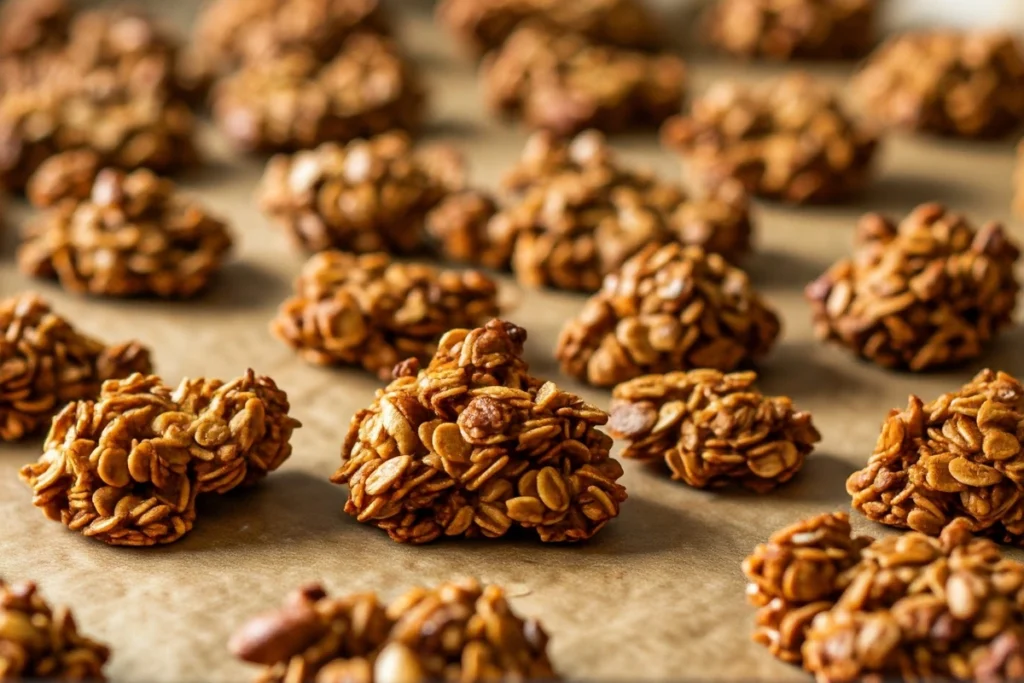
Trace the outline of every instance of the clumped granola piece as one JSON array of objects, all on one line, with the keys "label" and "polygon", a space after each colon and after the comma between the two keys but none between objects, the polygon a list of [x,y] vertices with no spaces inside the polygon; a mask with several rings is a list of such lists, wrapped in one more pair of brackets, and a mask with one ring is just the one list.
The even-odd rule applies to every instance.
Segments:
[{"label": "clumped granola piece", "polygon": [[55,419],[38,462],[21,468],[21,479],[33,489],[33,504],[42,509],[48,518],[109,545],[146,546],[175,542],[192,529],[196,515],[196,496],[205,493],[225,493],[239,486],[252,484],[279,467],[291,454],[290,436],[300,424],[288,415],[289,405],[285,394],[270,378],[250,372],[228,383],[213,379],[183,380],[176,390],[165,385],[158,377],[135,374],[124,380],[105,382],[98,400],[70,402]]},{"label": "clumped granola piece", "polygon": [[29,276],[57,279],[68,291],[111,296],[149,295],[172,298],[193,296],[205,288],[220,267],[233,242],[225,224],[193,200],[179,194],[175,184],[144,169],[127,174],[107,167],[96,175],[88,198],[74,195],[87,187],[83,182],[64,183],[80,171],[81,157],[50,160],[46,178],[34,186],[35,195],[45,203],[65,191],[69,193],[27,226],[18,255],[19,268]]},{"label": "clumped granola piece", "polygon": [[67,41],[70,22],[73,14],[71,8],[66,0],[8,0],[0,5],[0,58],[21,58],[32,57],[39,53],[60,49]]},{"label": "clumped granola piece", "polygon": [[39,593],[36,584],[29,582],[10,584],[0,579],[0,681],[32,680],[105,681],[103,668],[110,656],[110,648],[80,633],[70,610],[63,606],[51,608]]},{"label": "clumped granola piece", "polygon": [[393,132],[365,140],[355,140],[345,145],[326,143],[312,150],[302,151],[290,156],[279,155],[271,159],[261,182],[258,199],[261,210],[288,232],[298,246],[316,251],[334,248],[359,253],[377,252],[410,253],[423,247],[426,214],[455,188],[448,185],[451,179],[441,173],[426,157],[431,153],[429,149],[415,150],[406,134]]},{"label": "clumped granola piece", "polygon": [[877,144],[877,137],[846,114],[833,92],[804,73],[795,73],[767,83],[749,86],[720,82],[694,102],[689,114],[673,117],[664,124],[661,133],[664,144],[683,155],[702,184],[714,186],[726,179],[734,179],[742,183],[749,193],[798,204],[834,202],[846,199],[860,192],[868,182]]},{"label": "clumped granola piece", "polygon": [[852,257],[840,260],[805,290],[812,307],[816,335],[821,339],[836,342],[880,366],[922,371],[958,365],[980,356],[995,335],[1010,324],[1019,288],[1013,269],[1020,253],[1001,225],[990,221],[977,230],[963,217],[935,203],[918,206],[898,225],[878,214],[866,214],[857,226],[857,246]]},{"label": "clumped granola piece", "polygon": [[50,157],[41,164],[30,179],[26,187],[26,196],[36,208],[43,209],[52,207],[66,199],[83,200],[90,196],[97,176],[103,167],[103,160],[99,154],[89,149],[78,149]]},{"label": "clumped granola piece", "polygon": [[578,34],[597,44],[639,49],[656,48],[661,44],[660,30],[641,0],[579,0],[575,2],[565,2],[561,0],[443,0],[437,6],[436,13],[438,20],[476,55],[482,55],[490,50],[500,47],[515,30],[525,23],[541,25],[553,33]]},{"label": "clumped granola piece", "polygon": [[438,340],[450,329],[482,324],[499,313],[496,282],[479,272],[442,270],[429,266],[393,262],[387,254],[379,253],[360,256],[338,251],[325,251],[312,256],[303,268],[295,286],[296,294],[283,303],[272,325],[272,332],[312,363],[357,365],[388,380],[395,365],[409,357],[427,362],[436,353]]},{"label": "clumped granola piece", "polygon": [[686,67],[682,60],[668,53],[651,54],[593,43],[581,35],[552,33],[538,26],[524,26],[513,33],[501,48],[487,57],[483,74],[486,98],[490,108],[501,116],[520,118],[530,128],[550,131],[560,135],[569,135],[591,128],[607,132],[620,132],[633,128],[656,126],[679,110],[685,91]]},{"label": "clumped granola piece", "polygon": [[994,138],[1003,136],[1018,128],[1024,120],[1024,53],[1019,42],[1009,33],[963,32],[948,30],[931,30],[898,34],[877,49],[854,79],[852,86],[856,100],[862,104],[864,113],[882,124],[941,135],[968,138]]},{"label": "clumped granola piece", "polygon": [[705,15],[704,30],[709,42],[723,51],[742,58],[764,58],[783,61],[802,60],[852,59],[866,55],[873,47],[876,35],[877,0],[717,0]]},{"label": "clumped granola piece", "polygon": [[952,519],[965,519],[969,529],[1018,545],[1024,544],[1024,475],[1024,447],[1024,386],[1008,374],[984,370],[956,392],[946,393],[928,404],[912,395],[905,411],[891,411],[883,426],[874,451],[865,468],[851,475],[846,483],[855,508],[876,522],[935,535]]},{"label": "clumped granola piece", "polygon": [[93,398],[99,394],[101,385],[105,380],[125,378],[136,372],[147,373],[152,371],[149,350],[136,341],[108,346],[76,330],[68,321],[54,312],[47,303],[35,294],[25,293],[0,301],[0,441],[15,441],[39,432],[50,423],[51,418],[68,402]]},{"label": "clumped granola piece", "polygon": [[795,410],[790,397],[765,397],[753,386],[757,378],[754,372],[724,374],[713,369],[642,376],[614,387],[609,432],[614,438],[629,440],[622,457],[652,462],[665,462],[673,478],[700,489],[735,484],[760,493],[765,493],[790,480],[803,466],[805,459],[820,439],[809,412]]},{"label": "clumped granola piece", "polygon": [[488,235],[488,225],[500,208],[492,196],[479,190],[467,189],[451,193],[427,214],[425,228],[428,237],[434,248],[446,258],[457,262],[474,263],[496,269],[503,269],[509,266],[508,244],[496,245]]},{"label": "clumped granola piece", "polygon": [[311,148],[325,142],[344,142],[393,130],[418,131],[425,111],[425,93],[413,66],[390,39],[372,33],[360,33],[348,38],[339,52],[327,62],[322,62],[306,51],[298,50],[249,64],[219,83],[213,91],[213,115],[219,127],[240,150],[251,151],[291,152]]},{"label": "clumped granola piece", "polygon": [[320,585],[308,585],[290,594],[281,609],[253,618],[233,635],[228,647],[237,658],[265,667],[255,679],[260,683],[315,680],[324,681],[345,680],[354,683],[426,683],[430,681],[557,680],[546,651],[548,638],[538,621],[522,619],[512,610],[502,589],[494,585],[482,586],[475,580],[462,580],[430,588],[414,588],[385,606],[373,592],[332,599]]},{"label": "clumped granola piece", "polygon": [[727,372],[762,358],[770,349],[781,331],[779,318],[754,290],[745,272],[726,263],[719,255],[708,254],[699,248],[673,244],[648,246],[605,279],[602,289],[589,299],[578,316],[567,322],[560,335],[555,353],[563,373],[597,386],[612,386],[646,374],[709,368]]},{"label": "clumped granola piece", "polygon": [[427,543],[441,536],[500,537],[516,527],[534,530],[545,543],[589,539],[617,515],[627,492],[617,481],[623,474],[621,465],[608,454],[612,439],[596,428],[607,422],[607,413],[530,375],[522,354],[527,331],[510,323],[494,319],[482,328],[451,330],[441,339],[437,353],[424,370],[413,359],[396,366],[394,382],[378,392],[374,404],[354,415],[342,451],[342,464],[331,480],[350,487],[345,510],[362,522],[376,524],[398,542]]}]

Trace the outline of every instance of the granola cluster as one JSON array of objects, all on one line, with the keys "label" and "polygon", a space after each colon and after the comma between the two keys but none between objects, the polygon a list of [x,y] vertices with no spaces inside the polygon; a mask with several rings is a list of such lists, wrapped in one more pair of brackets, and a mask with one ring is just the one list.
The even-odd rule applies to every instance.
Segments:
[{"label": "granola cluster", "polygon": [[427,683],[433,681],[550,680],[558,679],[547,655],[547,635],[537,621],[522,619],[512,610],[502,589],[494,585],[482,586],[475,579],[441,584],[433,588],[415,588],[385,605],[373,592],[332,599],[320,585],[305,586],[290,594],[281,609],[254,618],[236,632],[228,646],[242,660],[264,667],[255,680],[259,683],[280,683],[295,681],[345,681],[351,683]]},{"label": "granola cluster", "polygon": [[802,60],[850,59],[865,56],[875,44],[878,0],[716,0],[705,16],[705,33],[712,44],[722,51],[743,58],[763,58],[781,61]]},{"label": "granola cluster", "polygon": [[1008,681],[1024,674],[1024,654],[1021,650],[1024,620],[1024,564],[1004,557],[998,546],[988,539],[973,538],[967,525],[958,520],[945,527],[938,538],[914,532],[878,539],[853,536],[845,514],[821,515],[779,531],[744,561],[744,571],[751,581],[748,597],[759,608],[754,639],[786,661],[801,664],[821,682],[849,682],[868,679]]},{"label": "granola cluster", "polygon": [[45,301],[33,294],[20,294],[0,302],[0,441],[15,441],[39,432],[49,425],[51,418],[68,402],[93,398],[99,394],[101,385],[105,380],[125,378],[136,372],[149,373],[152,369],[148,349],[134,341],[109,346],[76,330],[67,320],[55,313]]},{"label": "granola cluster", "polygon": [[397,542],[426,543],[443,536],[499,538],[515,528],[534,529],[543,542],[577,541],[590,538],[618,514],[627,491],[616,481],[624,474],[620,464],[609,456],[612,439],[597,429],[609,419],[603,411],[530,375],[522,354],[527,331],[510,323],[494,319],[482,328],[450,330],[440,341],[438,351],[424,370],[414,359],[396,366],[394,382],[379,391],[372,406],[355,414],[342,449],[342,464],[331,480],[350,487],[345,512],[385,530]]},{"label": "granola cluster", "polygon": [[976,230],[965,218],[935,203],[918,206],[898,225],[877,214],[864,215],[857,227],[858,245],[852,257],[840,260],[805,290],[813,310],[815,330],[818,338],[837,342],[859,356],[885,367],[922,371],[957,365],[978,357],[996,334],[1010,325],[1019,287],[1013,270],[1020,253],[1000,224],[990,222]]},{"label": "granola cluster", "polygon": [[1005,135],[1018,128],[1024,120],[1024,53],[1019,42],[1010,34],[932,30],[897,35],[878,48],[854,80],[853,87],[856,100],[862,103],[865,114],[885,125],[902,127],[939,135],[969,138],[993,138]]},{"label": "granola cluster", "polygon": [[656,21],[647,10],[642,0],[578,0],[574,2],[559,0],[443,0],[436,6],[437,19],[455,36],[475,54],[480,55],[502,46],[512,33],[523,24],[539,25],[553,33],[566,33],[582,35],[592,42],[626,48],[646,49],[658,47],[661,41]]},{"label": "granola cluster", "polygon": [[760,493],[765,493],[790,480],[803,466],[806,457],[821,438],[808,413],[796,410],[790,397],[765,397],[754,386],[757,378],[754,372],[724,374],[715,370],[694,370],[643,376],[618,385],[614,388],[609,430],[612,437],[629,441],[621,457],[647,461],[665,462],[673,478],[696,488],[709,488],[735,484]]},{"label": "granola cluster", "polygon": [[368,140],[358,139],[344,145],[329,143],[288,156],[279,154],[268,163],[258,194],[259,207],[286,231],[300,247],[316,251],[334,248],[359,253],[377,252],[410,253],[422,248],[425,238],[424,228],[428,212],[462,183],[460,161],[450,157],[446,150],[414,149],[407,135],[392,131]]},{"label": "granola cluster", "polygon": [[832,91],[806,74],[799,72],[765,83],[751,86],[719,82],[693,103],[690,113],[670,118],[661,129],[664,145],[682,154],[702,184],[714,186],[726,179],[737,179],[751,193],[796,204],[835,202],[859,193],[868,182],[877,144],[877,136],[849,117]]},{"label": "granola cluster", "polygon": [[158,377],[135,374],[126,379],[106,381],[97,400],[82,400],[70,403],[55,418],[39,461],[21,468],[21,478],[33,491],[33,504],[42,509],[47,517],[85,535],[111,545],[148,546],[176,541],[192,529],[196,516],[196,497],[203,493],[221,493],[252,484],[280,466],[291,454],[290,436],[299,423],[288,415],[289,405],[285,393],[269,378],[250,372],[228,383],[213,379],[183,380],[176,390],[165,385]]},{"label": "granola cluster", "polygon": [[685,88],[686,68],[682,60],[669,53],[648,53],[592,42],[582,35],[551,32],[539,26],[528,25],[516,30],[503,45],[485,60],[483,73],[485,96],[490,108],[500,116],[520,118],[531,129],[547,130],[562,135],[569,135],[591,128],[611,133],[635,128],[656,126],[679,110]]},{"label": "granola cluster", "polygon": [[963,519],[970,530],[1018,545],[1024,544],[1024,447],[1024,386],[1009,374],[984,370],[956,392],[947,393],[928,403],[913,395],[904,411],[891,410],[866,467],[850,476],[846,483],[855,508],[876,522],[936,535],[950,520]]},{"label": "granola cluster", "polygon": [[19,268],[29,276],[57,279],[68,291],[113,296],[133,296],[146,295],[171,298],[191,297],[203,290],[218,271],[233,242],[225,224],[193,200],[180,194],[173,182],[144,169],[129,173],[100,166],[86,151],[54,157],[47,161],[32,185],[31,194],[44,211],[26,226],[18,257]]},{"label": "granola cluster", "polygon": [[108,647],[80,633],[70,610],[63,606],[51,608],[39,593],[35,584],[31,582],[9,584],[0,579],[0,681],[32,680],[105,681],[103,668],[111,654]]},{"label": "granola cluster", "polygon": [[386,253],[359,255],[336,251],[325,251],[312,256],[304,266],[295,286],[296,294],[283,303],[272,327],[273,334],[300,352],[301,357],[318,364],[339,364],[360,366],[388,380],[395,365],[409,357],[427,362],[436,353],[438,341],[447,330],[481,324],[499,314],[497,284],[481,272],[442,270],[429,266],[393,262]]},{"label": "granola cluster", "polygon": [[769,351],[781,331],[779,318],[754,290],[745,272],[729,265],[718,255],[708,254],[699,248],[673,244],[648,246],[605,279],[602,289],[588,300],[577,317],[568,321],[561,331],[555,353],[564,373],[597,386],[612,386],[646,374],[709,368],[726,372],[759,359]]}]

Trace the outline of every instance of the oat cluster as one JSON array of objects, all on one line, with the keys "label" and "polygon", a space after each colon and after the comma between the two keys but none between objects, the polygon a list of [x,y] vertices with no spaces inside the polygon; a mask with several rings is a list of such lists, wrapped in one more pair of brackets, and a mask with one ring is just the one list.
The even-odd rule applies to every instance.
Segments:
[{"label": "oat cluster", "polygon": [[38,592],[35,583],[9,584],[0,579],[0,680],[7,681],[31,680],[105,681],[103,668],[111,654],[108,647],[81,634],[69,609],[62,606],[51,608]]},{"label": "oat cluster", "polygon": [[33,503],[49,517],[75,531],[112,545],[148,546],[176,541],[192,529],[196,516],[196,499],[199,494],[225,492],[252,484],[280,466],[291,454],[290,436],[299,423],[288,415],[289,405],[285,393],[269,378],[250,372],[228,383],[213,379],[183,380],[176,390],[165,385],[158,377],[135,374],[126,379],[105,382],[98,399],[70,402],[55,418],[39,461],[21,468],[21,479],[33,489]]},{"label": "oat cluster", "polygon": [[747,85],[725,82],[713,86],[693,103],[690,114],[674,116],[666,122],[661,133],[664,144],[683,155],[702,184],[714,186],[726,179],[736,179],[751,193],[796,204],[834,202],[844,200],[860,192],[868,182],[877,144],[877,136],[847,115],[834,92],[801,71],[761,84]]},{"label": "oat cluster", "polygon": [[398,366],[392,383],[378,392],[372,405],[354,415],[342,451],[342,464],[331,480],[350,487],[345,510],[362,522],[380,526],[397,542],[426,543],[442,536],[501,537],[515,528],[533,529],[545,543],[589,539],[617,515],[627,491],[616,481],[624,474],[620,464],[608,455],[612,439],[596,428],[608,420],[607,414],[579,398],[530,375],[522,354],[527,331],[510,323],[494,319],[482,328],[450,330],[441,340],[436,355],[424,370],[413,359]]},{"label": "oat cluster", "polygon": [[437,6],[436,13],[438,20],[474,54],[481,55],[493,49],[501,47],[515,30],[525,24],[538,25],[553,33],[582,35],[594,43],[628,48],[645,49],[658,47],[661,41],[661,31],[641,0],[578,0],[572,3],[559,0],[443,0]]},{"label": "oat cluster", "polygon": [[717,0],[704,16],[704,26],[708,41],[720,50],[741,58],[763,58],[782,61],[809,60],[849,59],[862,57],[870,51],[876,38],[878,0]]},{"label": "oat cluster", "polygon": [[0,302],[0,441],[16,441],[39,432],[49,425],[51,418],[68,402],[93,398],[99,394],[101,385],[105,380],[125,378],[136,372],[149,373],[152,369],[148,349],[134,341],[109,346],[76,330],[67,320],[55,313],[45,301],[33,294],[20,294]]},{"label": "oat cluster", "polygon": [[648,53],[592,42],[582,35],[552,32],[534,24],[516,30],[501,47],[490,54],[484,63],[483,74],[485,97],[490,108],[498,115],[520,119],[531,129],[547,130],[560,135],[570,135],[591,128],[607,132],[619,132],[634,128],[656,126],[678,111],[684,95],[687,72],[682,60],[669,53]]},{"label": "oat cluster", "polygon": [[933,30],[903,33],[890,39],[875,52],[854,79],[852,86],[857,101],[861,103],[865,114],[883,124],[941,135],[968,138],[991,138],[1004,136],[1018,128],[1024,120],[1024,53],[1019,42],[1010,34]]},{"label": "oat cluster", "polygon": [[904,411],[891,410],[866,467],[850,476],[846,484],[855,508],[876,522],[936,535],[950,520],[963,519],[970,530],[1018,545],[1024,544],[1024,450],[1020,444],[1024,436],[1024,389],[1018,380],[1004,373],[984,370],[957,391],[948,393],[927,404],[913,395]]},{"label": "oat cluster", "polygon": [[[128,173],[110,168],[100,169],[81,153],[49,159],[31,193],[46,209],[26,226],[18,255],[19,268],[28,276],[57,279],[67,291],[110,296],[154,296],[168,298],[188,298],[202,291],[219,270],[233,242],[225,224],[192,199],[180,194],[173,182],[144,169]],[[95,172],[93,182],[86,182],[91,172]]]},{"label": "oat cluster", "polygon": [[255,680],[259,683],[282,683],[296,681],[345,681],[351,683],[426,683],[434,681],[557,680],[547,654],[547,636],[538,621],[521,619],[511,608],[502,589],[494,585],[482,586],[473,579],[442,584],[432,588],[415,588],[385,605],[373,592],[332,599],[320,585],[309,585],[291,593],[281,609],[256,617],[239,629],[231,639],[230,650],[240,659],[264,667]]},{"label": "oat cluster", "polygon": [[727,372],[757,360],[769,352],[780,332],[780,319],[754,290],[745,272],[728,264],[721,256],[704,252],[701,248],[673,244],[647,247],[606,278],[601,290],[586,301],[581,312],[563,326],[555,352],[564,373],[596,386],[609,387],[646,374],[709,368]]},{"label": "oat cluster", "polygon": [[876,214],[865,215],[857,226],[857,246],[853,255],[839,261],[805,290],[813,311],[815,331],[820,339],[836,342],[862,357],[884,367],[923,371],[958,365],[980,356],[996,334],[1010,325],[1019,287],[1013,270],[1020,253],[1001,225],[991,221],[977,230],[962,216],[934,203],[918,207],[898,224]]},{"label": "oat cluster", "polygon": [[621,457],[651,462],[665,462],[674,478],[699,489],[736,485],[764,494],[789,480],[803,467],[806,458],[820,438],[808,412],[796,410],[790,397],[766,397],[754,387],[757,378],[754,372],[724,374],[713,369],[642,376],[614,387],[609,430],[613,437],[628,441]]},{"label": "oat cluster", "polygon": [[289,156],[277,155],[268,164],[257,194],[260,208],[289,234],[300,247],[316,251],[334,248],[359,253],[377,252],[410,253],[422,249],[425,239],[424,227],[428,212],[450,193],[462,185],[461,162],[444,149],[414,149],[408,137],[399,131],[366,140],[354,140],[345,145],[330,143]]},{"label": "oat cluster", "polygon": [[274,334],[299,352],[302,357],[317,364],[357,365],[388,380],[395,365],[410,357],[426,362],[436,353],[438,341],[447,330],[482,324],[499,313],[497,284],[481,272],[444,270],[429,266],[393,262],[386,253],[359,255],[336,251],[314,254],[304,266],[295,284],[296,294],[283,303],[272,327]]},{"label": "oat cluster", "polygon": [[1024,564],[1004,557],[994,541],[972,537],[967,525],[958,520],[945,527],[938,538],[914,532],[878,539],[853,536],[845,513],[825,514],[780,530],[744,561],[744,571],[751,581],[747,597],[759,608],[754,638],[783,660],[801,664],[820,681],[842,683],[868,679],[1008,681],[1024,674],[1024,658],[1020,646],[1024,615]]},{"label": "oat cluster", "polygon": [[22,190],[37,167],[49,156],[74,149],[91,149],[102,156],[104,164],[130,170],[143,167],[166,173],[195,164],[198,158],[193,141],[195,125],[189,106],[192,85],[184,74],[177,41],[137,11],[120,8],[73,13],[65,2],[17,0],[6,4],[0,19],[0,36],[15,36],[0,51],[0,146],[5,152],[0,159],[0,184]]}]

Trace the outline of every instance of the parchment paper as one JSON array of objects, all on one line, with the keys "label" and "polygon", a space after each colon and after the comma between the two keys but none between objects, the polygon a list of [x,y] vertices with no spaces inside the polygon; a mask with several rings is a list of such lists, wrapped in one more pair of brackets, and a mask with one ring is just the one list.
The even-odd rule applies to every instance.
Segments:
[{"label": "parchment paper", "polygon": [[[272,376],[289,394],[295,415],[305,426],[295,434],[292,460],[254,491],[202,501],[195,530],[169,547],[139,550],[111,548],[68,531],[31,506],[29,490],[15,476],[19,467],[39,456],[39,441],[0,447],[0,575],[9,580],[35,579],[51,602],[70,604],[83,631],[112,644],[114,655],[108,670],[115,679],[145,681],[239,681],[254,672],[229,658],[224,645],[230,632],[249,616],[279,604],[287,590],[316,579],[335,592],[377,590],[388,598],[415,584],[430,584],[469,574],[507,586],[517,611],[540,618],[552,635],[551,653],[558,670],[573,678],[628,679],[801,680],[800,670],[777,662],[749,640],[753,611],[745,602],[739,563],[755,544],[783,525],[818,512],[849,508],[843,481],[870,453],[883,417],[914,391],[927,398],[957,386],[985,365],[1024,375],[1020,329],[1006,333],[981,363],[954,373],[919,377],[882,371],[813,341],[802,286],[849,249],[855,218],[869,208],[902,214],[920,202],[941,199],[976,219],[1009,220],[1013,140],[981,144],[906,138],[891,139],[881,153],[878,181],[864,200],[849,207],[792,209],[774,205],[757,206],[757,254],[747,263],[753,278],[784,318],[785,335],[761,368],[764,391],[794,396],[797,405],[811,410],[824,439],[797,480],[770,496],[695,491],[629,461],[623,480],[630,494],[620,516],[589,544],[551,547],[530,541],[445,541],[423,547],[401,546],[340,512],[346,493],[326,480],[338,464],[341,441],[352,413],[370,402],[380,382],[362,372],[309,367],[270,335],[267,326],[304,258],[259,214],[251,198],[263,161],[230,155],[214,132],[206,131],[204,140],[215,164],[182,182],[231,220],[239,246],[235,259],[209,293],[197,301],[180,303],[88,299],[65,295],[55,284],[27,281],[14,269],[15,228],[29,213],[21,204],[10,209],[0,257],[0,292],[37,289],[83,329],[110,341],[136,337],[152,347],[159,372],[173,385],[183,376],[236,377],[248,367]],[[471,159],[474,180],[490,186],[519,153],[526,133],[485,118],[472,66],[430,23],[426,6],[409,2],[400,15],[403,40],[430,78],[436,124],[431,137],[457,141]],[[559,377],[551,352],[560,326],[581,307],[583,296],[522,290],[503,277],[504,294],[515,306],[506,316],[529,329],[528,354],[533,370],[607,408],[610,395]],[[624,156],[675,178],[680,164],[648,135],[615,139]],[[751,67],[703,59],[691,61],[694,91],[723,76],[754,80],[781,71],[776,67]],[[149,3],[184,26],[195,10],[195,0]],[[887,531],[854,515],[857,531],[883,534]],[[826,76],[841,77],[843,70],[829,67]]]}]

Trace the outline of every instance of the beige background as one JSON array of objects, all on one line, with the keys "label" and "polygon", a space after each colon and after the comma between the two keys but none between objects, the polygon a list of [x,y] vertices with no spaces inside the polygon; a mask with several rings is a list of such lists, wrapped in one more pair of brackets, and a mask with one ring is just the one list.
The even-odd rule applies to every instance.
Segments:
[{"label": "beige background", "polygon": [[[0,446],[0,575],[9,580],[36,579],[51,600],[71,604],[84,630],[112,644],[115,653],[108,672],[116,679],[155,681],[241,681],[253,672],[229,659],[224,646],[228,634],[247,616],[278,604],[285,592],[300,583],[320,579],[333,591],[377,590],[389,597],[408,587],[469,574],[507,586],[518,611],[541,618],[553,637],[550,649],[558,670],[572,678],[676,678],[801,680],[802,674],[749,642],[752,611],[744,601],[739,563],[752,546],[780,526],[817,512],[848,508],[843,481],[870,453],[882,418],[913,391],[929,397],[958,385],[984,364],[1023,375],[1022,330],[1006,332],[983,362],[959,372],[921,377],[884,372],[812,341],[802,286],[849,249],[855,218],[869,208],[901,214],[920,202],[940,198],[977,219],[1009,220],[1013,141],[975,144],[927,139],[891,139],[881,154],[878,181],[863,201],[851,207],[794,209],[771,205],[757,207],[757,254],[748,262],[753,278],[784,316],[785,336],[761,368],[763,389],[788,394],[813,413],[824,439],[796,481],[770,496],[693,491],[628,462],[624,482],[630,494],[621,515],[592,542],[576,546],[546,546],[533,542],[443,542],[424,547],[403,547],[340,512],[346,493],[326,481],[338,463],[340,442],[352,413],[369,402],[379,382],[357,371],[308,367],[268,334],[267,324],[304,259],[256,210],[252,198],[262,162],[228,155],[214,132],[205,132],[214,165],[183,182],[232,221],[238,244],[236,257],[210,292],[195,302],[177,303],[85,299],[67,296],[51,283],[30,282],[14,272],[15,231],[3,232],[0,253],[0,293],[36,288],[83,329],[112,341],[136,337],[153,347],[159,372],[173,384],[186,375],[236,376],[250,366],[274,377],[289,394],[297,417],[306,425],[295,434],[293,459],[255,491],[202,502],[196,530],[173,546],[144,550],[107,548],[45,520],[16,476],[17,468],[39,455],[38,443]],[[472,68],[430,24],[425,8],[411,2],[401,17],[403,40],[428,74],[434,97],[434,137],[456,141],[471,158],[474,179],[488,186],[517,157],[525,133],[484,118]],[[606,408],[610,396],[559,377],[551,352],[560,325],[581,306],[582,297],[554,292],[524,293],[505,277],[504,294],[516,305],[507,316],[529,329],[528,355],[536,374],[554,379]],[[650,164],[668,177],[678,175],[678,163],[648,135],[616,139],[625,159]],[[777,69],[692,61],[695,91],[724,76],[759,79]],[[194,1],[155,3],[184,23],[194,11]],[[24,219],[28,211],[18,203],[7,213],[11,229]],[[858,532],[885,533],[856,516]],[[1024,237],[1021,223],[1010,223],[1015,235]]]}]

